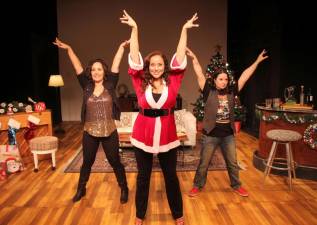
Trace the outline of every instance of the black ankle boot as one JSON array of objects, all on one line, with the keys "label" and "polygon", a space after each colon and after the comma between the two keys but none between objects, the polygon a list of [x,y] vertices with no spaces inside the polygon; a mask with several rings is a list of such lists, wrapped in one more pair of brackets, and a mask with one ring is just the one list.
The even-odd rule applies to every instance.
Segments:
[{"label": "black ankle boot", "polygon": [[123,204],[128,202],[128,197],[129,191],[127,187],[123,188],[121,188],[121,190],[120,203]]},{"label": "black ankle boot", "polygon": [[77,191],[72,200],[73,202],[77,202],[78,201],[84,196],[85,196],[86,192],[86,187],[82,185],[78,187]]}]

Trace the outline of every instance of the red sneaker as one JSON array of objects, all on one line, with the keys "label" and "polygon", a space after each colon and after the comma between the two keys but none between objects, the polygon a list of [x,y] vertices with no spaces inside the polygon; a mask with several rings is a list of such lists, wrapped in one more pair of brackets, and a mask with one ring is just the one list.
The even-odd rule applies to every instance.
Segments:
[{"label": "red sneaker", "polygon": [[143,224],[143,220],[137,217],[136,217],[135,221],[135,225],[142,225]]},{"label": "red sneaker", "polygon": [[238,187],[240,188],[234,189],[234,192],[240,195],[240,196],[247,197],[249,196],[248,192],[242,187]]},{"label": "red sneaker", "polygon": [[189,194],[188,192],[189,197],[195,197],[197,194],[198,196],[198,194],[200,190],[198,187],[193,187],[189,192]]},{"label": "red sneaker", "polygon": [[177,219],[176,218],[175,223],[177,225],[184,225],[184,217],[181,217]]}]

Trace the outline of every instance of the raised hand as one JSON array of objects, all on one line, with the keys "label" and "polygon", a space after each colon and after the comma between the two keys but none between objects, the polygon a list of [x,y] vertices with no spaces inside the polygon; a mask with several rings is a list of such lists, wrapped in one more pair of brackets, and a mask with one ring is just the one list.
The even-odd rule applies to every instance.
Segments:
[{"label": "raised hand", "polygon": [[82,73],[83,69],[83,68],[79,59],[75,53],[74,52],[70,45],[67,44],[62,42],[61,40],[56,37],[55,42],[53,42],[53,44],[62,49],[68,50],[67,51],[68,55],[76,72],[77,75],[80,75]]},{"label": "raised hand", "polygon": [[187,21],[183,26],[183,28],[188,29],[192,28],[193,27],[199,27],[199,24],[194,24],[194,23],[198,18],[197,13],[195,13],[192,17],[191,19],[187,20]]},{"label": "raised hand", "polygon": [[69,48],[70,50],[70,46],[68,44],[64,43],[59,39],[56,37],[55,42],[53,42],[53,44],[60,48],[68,50]]},{"label": "raised hand", "polygon": [[265,49],[258,55],[258,56],[256,60],[247,68],[243,71],[238,81],[238,90],[240,91],[244,86],[248,79],[252,76],[256,69],[259,64],[269,56],[265,55],[267,53]]},{"label": "raised hand", "polygon": [[120,19],[121,23],[123,23],[129,25],[131,27],[137,27],[137,25],[133,18],[124,10],[123,9],[123,14],[121,18]]},{"label": "raised hand", "polygon": [[120,44],[120,47],[126,48],[127,47],[130,45],[130,40],[126,40]]},{"label": "raised hand", "polygon": [[111,68],[111,72],[115,73],[119,73],[119,68],[125,49],[125,48],[129,46],[130,42],[130,40],[126,40],[124,41],[120,44],[116,53],[114,57],[113,62]]},{"label": "raised hand", "polygon": [[187,20],[187,22],[183,25],[179,42],[177,47],[176,54],[176,58],[178,62],[183,62],[183,59],[184,61],[186,55],[187,37],[187,30],[193,27],[199,27],[199,24],[194,24],[194,23],[198,18],[197,13],[195,13],[192,17],[191,19]]},{"label": "raised hand", "polygon": [[195,59],[196,57],[196,56],[187,46],[186,48],[186,55],[190,57],[191,59]]},{"label": "raised hand", "polygon": [[259,63],[266,59],[267,57],[268,59],[268,55],[265,55],[267,52],[265,49],[263,50],[262,51],[258,56],[256,61]]}]

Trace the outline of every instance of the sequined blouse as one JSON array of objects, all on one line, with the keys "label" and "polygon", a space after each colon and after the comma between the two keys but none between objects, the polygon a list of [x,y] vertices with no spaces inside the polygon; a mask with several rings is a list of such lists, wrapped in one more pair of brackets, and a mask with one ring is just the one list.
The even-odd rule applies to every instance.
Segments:
[{"label": "sequined blouse", "polygon": [[97,137],[106,137],[110,135],[116,128],[115,122],[112,118],[112,99],[106,88],[98,97],[93,94],[88,98],[86,105],[86,111],[84,129],[86,131],[91,135]]}]

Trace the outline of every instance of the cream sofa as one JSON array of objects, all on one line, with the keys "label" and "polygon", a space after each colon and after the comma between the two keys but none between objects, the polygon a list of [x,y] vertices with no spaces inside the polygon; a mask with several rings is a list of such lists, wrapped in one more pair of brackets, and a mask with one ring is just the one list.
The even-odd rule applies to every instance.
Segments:
[{"label": "cream sofa", "polygon": [[[188,146],[195,146],[196,144],[196,132],[197,134],[196,125],[196,117],[190,112],[185,109],[181,109],[183,110],[176,110],[174,113],[177,132],[179,134],[183,133],[187,135],[188,140],[184,141],[183,145]],[[117,129],[119,134],[122,133],[132,133],[132,130],[134,122],[137,116],[138,112],[122,112],[121,114],[120,121],[115,121],[116,123]]]}]

